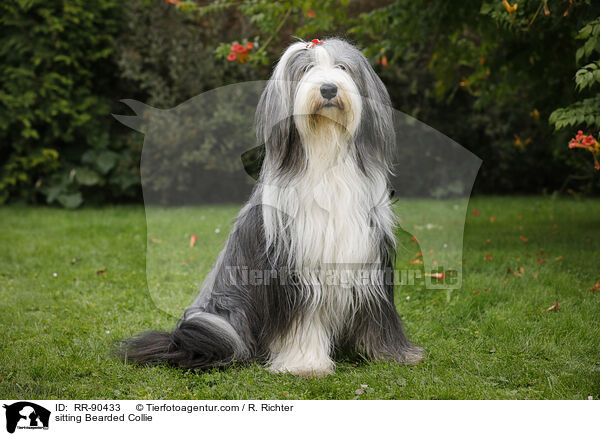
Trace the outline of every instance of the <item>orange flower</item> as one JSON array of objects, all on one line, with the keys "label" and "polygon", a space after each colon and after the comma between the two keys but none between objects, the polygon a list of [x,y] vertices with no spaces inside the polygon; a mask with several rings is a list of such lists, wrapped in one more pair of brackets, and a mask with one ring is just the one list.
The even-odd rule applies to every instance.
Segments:
[{"label": "orange flower", "polygon": [[528,240],[529,239],[521,235],[520,238],[521,241],[523,242],[527,242]]},{"label": "orange flower", "polygon": [[314,10],[310,9],[308,9],[306,13],[306,17],[307,16],[310,18],[315,18],[316,16],[316,14]]},{"label": "orange flower", "polygon": [[388,60],[386,56],[385,55],[381,57],[381,65],[384,67],[388,66]]},{"label": "orange flower", "polygon": [[246,48],[249,50],[253,49],[254,47],[254,43],[250,42],[247,42],[246,44]]},{"label": "orange flower", "polygon": [[507,0],[503,0],[502,3],[502,4],[511,16],[515,14],[515,13],[518,8],[518,4],[516,2],[515,4],[511,6],[508,2]]},{"label": "orange flower", "polygon": [[473,210],[472,213],[474,216],[479,216],[480,212],[477,210]]},{"label": "orange flower", "polygon": [[578,148],[582,148],[587,150],[591,152],[593,156],[594,162],[594,166],[596,170],[600,170],[600,163],[597,156],[600,152],[600,143],[591,135],[584,135],[583,131],[579,130],[574,138],[572,138],[569,144],[569,149]]}]

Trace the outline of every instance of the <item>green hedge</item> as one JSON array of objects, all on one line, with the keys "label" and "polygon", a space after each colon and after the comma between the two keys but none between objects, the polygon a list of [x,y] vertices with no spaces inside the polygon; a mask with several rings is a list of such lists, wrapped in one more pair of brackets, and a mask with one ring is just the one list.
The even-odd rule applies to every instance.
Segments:
[{"label": "green hedge", "polygon": [[103,201],[134,196],[138,193],[137,152],[115,131],[118,127],[110,115],[118,86],[118,70],[114,59],[115,37],[121,30],[122,0],[21,0],[2,2],[0,10],[0,202],[15,200],[56,202],[66,207],[78,207],[84,199]]},{"label": "green hedge", "polygon": [[[117,123],[109,114],[129,112],[118,100],[131,97],[160,108],[170,108],[206,90],[241,81],[266,79],[282,50],[299,35],[307,39],[344,34],[364,51],[389,89],[395,107],[433,126],[480,156],[484,161],[474,191],[491,193],[536,192],[572,189],[592,193],[600,192],[600,179],[587,151],[568,149],[568,142],[581,124],[576,111],[598,93],[596,87],[581,86],[582,79],[599,77],[597,65],[582,65],[584,57],[596,61],[600,48],[597,32],[592,30],[582,49],[581,33],[600,13],[598,1],[520,0],[518,8],[495,0],[457,2],[413,0],[350,2],[343,0],[287,0],[283,2],[244,0],[237,2],[166,2],[162,0],[13,0],[0,4],[0,202],[45,202],[74,208],[83,203],[106,203],[140,198],[139,165],[142,137]],[[255,41],[256,47],[249,63],[230,62],[222,58],[234,41]],[[572,104],[554,115],[557,127],[567,122],[568,128],[557,132],[548,120],[553,110]],[[577,92],[573,79],[579,67],[578,79],[582,93]],[[576,61],[576,51],[587,51]]]}]

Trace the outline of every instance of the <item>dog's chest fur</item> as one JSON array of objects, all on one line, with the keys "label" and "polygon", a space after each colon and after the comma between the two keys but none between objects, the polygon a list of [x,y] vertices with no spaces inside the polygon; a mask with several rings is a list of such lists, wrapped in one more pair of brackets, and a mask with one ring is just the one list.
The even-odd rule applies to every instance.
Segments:
[{"label": "dog's chest fur", "polygon": [[291,229],[294,234],[292,238],[297,242],[293,252],[298,269],[319,267],[330,269],[374,262],[377,260],[377,246],[369,220],[373,202],[364,176],[354,164],[354,160],[347,158],[333,165],[315,165],[309,168],[297,182],[296,187],[298,198],[298,209],[292,224]]}]

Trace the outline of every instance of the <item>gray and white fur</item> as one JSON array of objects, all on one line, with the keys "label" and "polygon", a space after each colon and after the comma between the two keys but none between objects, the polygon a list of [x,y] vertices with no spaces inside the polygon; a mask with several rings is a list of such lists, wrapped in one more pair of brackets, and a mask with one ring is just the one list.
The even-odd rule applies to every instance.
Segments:
[{"label": "gray and white fur", "polygon": [[[317,44],[301,42],[293,43],[281,57],[261,97],[256,113],[257,141],[265,146],[265,154],[258,182],[248,202],[240,212],[224,248],[195,301],[185,312],[172,332],[148,332],[124,341],[121,351],[126,360],[147,364],[165,363],[184,368],[206,368],[253,360],[264,362],[269,370],[311,377],[334,373],[334,355],[340,352],[355,352],[372,359],[392,359],[404,363],[418,363],[423,351],[406,338],[394,302],[393,271],[395,260],[394,218],[388,194],[388,179],[395,142],[390,99],[384,86],[360,51],[340,39],[329,39]],[[262,271],[261,280],[249,280],[248,271]]]}]

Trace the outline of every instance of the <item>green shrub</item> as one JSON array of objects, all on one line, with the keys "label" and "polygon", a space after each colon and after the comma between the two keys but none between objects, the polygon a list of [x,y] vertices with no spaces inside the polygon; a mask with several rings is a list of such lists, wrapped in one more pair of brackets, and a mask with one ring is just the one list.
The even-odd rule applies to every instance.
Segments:
[{"label": "green shrub", "polygon": [[120,32],[121,0],[90,1],[80,0],[19,0],[0,4],[0,202],[20,200],[34,202],[41,197],[49,203],[56,202],[66,207],[78,207],[84,199],[111,200],[136,195],[139,176],[135,172],[136,152],[115,129],[119,128],[109,115],[116,96],[117,68],[114,59],[114,38]]}]

